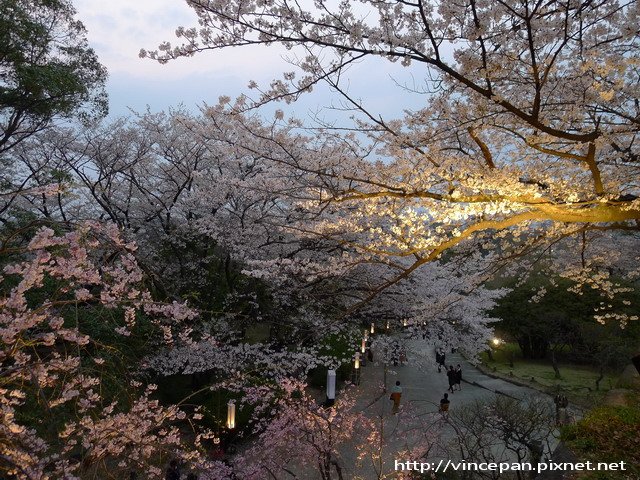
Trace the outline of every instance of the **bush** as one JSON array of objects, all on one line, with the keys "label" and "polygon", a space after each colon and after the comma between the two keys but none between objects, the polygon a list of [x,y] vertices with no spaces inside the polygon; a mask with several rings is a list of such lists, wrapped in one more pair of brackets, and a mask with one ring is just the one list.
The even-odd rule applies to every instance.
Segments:
[{"label": "bush", "polygon": [[[576,453],[596,462],[625,462],[627,478],[640,478],[640,403],[632,406],[603,406],[590,411],[579,423],[564,428],[562,432],[562,438]],[[610,473],[598,472],[583,477],[593,479],[621,479],[621,472]]]}]

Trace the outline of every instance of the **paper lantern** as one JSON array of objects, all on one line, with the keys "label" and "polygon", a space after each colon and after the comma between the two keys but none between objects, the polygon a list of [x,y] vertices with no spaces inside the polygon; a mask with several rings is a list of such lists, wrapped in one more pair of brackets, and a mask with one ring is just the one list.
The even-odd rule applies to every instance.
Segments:
[{"label": "paper lantern", "polygon": [[235,427],[235,415],[236,411],[235,404],[234,400],[230,400],[227,405],[227,420],[226,424],[227,428],[232,429],[236,428]]}]

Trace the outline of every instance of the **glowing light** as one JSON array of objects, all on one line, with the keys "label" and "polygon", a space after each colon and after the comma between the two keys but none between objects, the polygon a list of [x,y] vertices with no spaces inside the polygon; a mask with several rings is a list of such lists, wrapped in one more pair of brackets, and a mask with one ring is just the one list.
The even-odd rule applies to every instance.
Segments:
[{"label": "glowing light", "polygon": [[361,342],[361,353],[364,354],[366,349],[366,338],[363,338]]},{"label": "glowing light", "polygon": [[234,400],[230,400],[227,405],[227,420],[226,424],[227,428],[232,429],[236,428],[235,427],[235,412],[236,414],[235,402]]},{"label": "glowing light", "polygon": [[354,366],[354,367],[357,371],[360,367],[360,352],[356,352]]},{"label": "glowing light", "polygon": [[501,341],[498,337],[492,339],[492,342],[494,346],[499,346],[501,342]]},{"label": "glowing light", "polygon": [[376,325],[372,322],[371,324],[370,331],[371,334],[374,334],[375,326]]}]

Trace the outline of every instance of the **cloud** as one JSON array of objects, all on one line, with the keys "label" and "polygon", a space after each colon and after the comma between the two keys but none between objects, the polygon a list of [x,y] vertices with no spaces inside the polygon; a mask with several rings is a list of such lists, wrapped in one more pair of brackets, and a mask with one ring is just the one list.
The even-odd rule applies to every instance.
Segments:
[{"label": "cloud", "polygon": [[218,51],[213,55],[201,54],[194,58],[175,61],[163,66],[150,60],[140,59],[138,55],[141,48],[152,50],[165,41],[175,43],[175,29],[179,26],[189,26],[197,25],[197,17],[193,10],[184,2],[173,0],[141,0],[134,3],[129,0],[112,0],[108,2],[97,2],[93,0],[76,0],[75,5],[78,12],[78,17],[87,27],[89,41],[110,73],[125,73],[140,77],[151,77],[162,75],[168,78],[181,78],[197,73],[214,73],[227,74],[230,70],[245,74],[268,70],[274,62],[280,62],[279,57],[285,50],[280,48],[246,49],[233,49]]},{"label": "cloud", "polygon": [[[274,78],[281,78],[281,73],[293,69],[282,57],[293,53],[280,46],[253,46],[245,48],[232,48],[200,53],[190,58],[183,58],[162,65],[147,59],[140,59],[138,55],[141,48],[152,50],[165,40],[175,43],[175,29],[179,26],[197,26],[197,15],[186,3],[176,0],[112,0],[108,2],[98,2],[94,0],[75,0],[78,17],[87,27],[89,42],[111,75],[107,85],[112,115],[126,115],[129,107],[141,112],[148,104],[153,111],[184,103],[187,108],[194,109],[203,102],[216,103],[219,95],[235,96],[241,93],[250,93],[246,87],[251,79],[264,87]],[[423,105],[424,97],[415,103],[415,97],[397,87],[389,77],[391,73],[401,82],[412,82],[411,73],[419,83],[424,76],[417,68],[404,69],[380,59],[370,59],[349,70],[349,88],[355,98],[365,98],[368,106],[381,113],[396,116],[404,109],[416,103]],[[316,88],[312,94],[303,96],[302,102],[284,108],[288,111],[295,111],[298,116],[306,116],[307,111],[339,102],[329,88]]]}]

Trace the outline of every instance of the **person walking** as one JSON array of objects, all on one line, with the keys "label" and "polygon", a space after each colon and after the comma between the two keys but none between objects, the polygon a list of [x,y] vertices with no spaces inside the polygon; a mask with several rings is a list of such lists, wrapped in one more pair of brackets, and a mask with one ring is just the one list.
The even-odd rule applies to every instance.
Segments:
[{"label": "person walking", "polygon": [[440,356],[439,373],[441,370],[441,368],[444,368],[446,372],[446,364],[445,366],[446,357],[445,353],[443,349],[440,349]]},{"label": "person walking", "polygon": [[394,366],[398,366],[400,353],[400,346],[397,342],[393,342],[391,353],[392,357],[392,361]]},{"label": "person walking", "polygon": [[449,368],[446,373],[447,373],[448,380],[449,386],[449,392],[454,393],[453,385],[454,387],[456,380],[456,374],[453,366],[451,365],[450,364]]},{"label": "person walking", "polygon": [[567,414],[568,400],[566,396],[559,394],[558,393],[554,399],[556,410],[556,425],[562,425],[567,423]]},{"label": "person walking", "polygon": [[461,390],[462,372],[462,370],[460,364],[457,364],[456,368],[455,369],[455,383],[458,387],[458,390]]},{"label": "person walking", "polygon": [[440,410],[439,410],[443,415],[444,416],[448,416],[448,412],[450,403],[450,401],[448,398],[448,393],[444,393],[443,397],[440,401]]},{"label": "person walking", "polygon": [[402,389],[400,385],[400,381],[396,381],[395,385],[392,389],[391,393],[390,398],[393,402],[392,413],[397,414],[399,410],[400,402],[402,394]]}]

